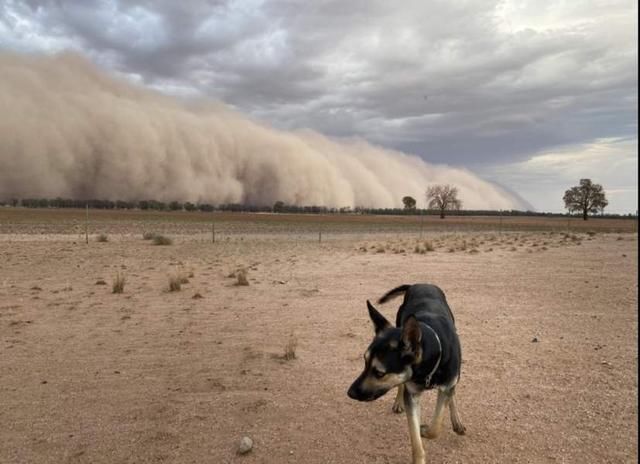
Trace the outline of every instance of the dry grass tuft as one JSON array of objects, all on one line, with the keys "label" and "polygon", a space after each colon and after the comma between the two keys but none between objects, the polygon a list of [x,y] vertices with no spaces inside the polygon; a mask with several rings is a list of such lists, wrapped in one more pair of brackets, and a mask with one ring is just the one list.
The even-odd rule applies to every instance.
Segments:
[{"label": "dry grass tuft", "polygon": [[177,292],[181,290],[182,281],[182,277],[178,274],[174,274],[169,276],[168,281],[168,291],[171,292]]},{"label": "dry grass tuft", "polygon": [[286,345],[285,345],[283,357],[284,360],[292,360],[296,359],[297,339],[293,333],[291,333]]},{"label": "dry grass tuft", "polygon": [[247,277],[247,273],[246,269],[240,269],[235,273],[236,281],[235,285],[238,286],[248,286],[249,284]]},{"label": "dry grass tuft", "polygon": [[170,245],[174,242],[170,238],[159,234],[158,235],[154,235],[152,240],[154,245],[165,246]]},{"label": "dry grass tuft", "polygon": [[155,236],[156,234],[153,232],[144,232],[142,236],[143,238],[143,240],[152,240]]},{"label": "dry grass tuft", "polygon": [[116,294],[120,294],[123,293],[125,285],[125,280],[126,282],[125,276],[119,272],[118,272],[114,278],[114,280],[112,284],[112,293]]}]

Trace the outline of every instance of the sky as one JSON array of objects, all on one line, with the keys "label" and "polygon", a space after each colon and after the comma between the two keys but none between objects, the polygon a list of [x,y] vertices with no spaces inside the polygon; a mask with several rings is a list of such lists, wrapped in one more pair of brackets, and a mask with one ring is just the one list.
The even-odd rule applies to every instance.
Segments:
[{"label": "sky", "polygon": [[190,0],[72,1],[0,0],[0,49],[21,53],[55,53],[72,49],[104,69],[159,92],[187,99],[218,99],[238,111],[279,129],[294,130],[309,128],[334,138],[361,138],[378,146],[417,155],[429,162],[465,168],[523,197],[538,211],[563,212],[562,194],[585,176],[604,186],[612,213],[637,212],[637,4],[631,1],[512,1],[312,1],[236,1]]}]

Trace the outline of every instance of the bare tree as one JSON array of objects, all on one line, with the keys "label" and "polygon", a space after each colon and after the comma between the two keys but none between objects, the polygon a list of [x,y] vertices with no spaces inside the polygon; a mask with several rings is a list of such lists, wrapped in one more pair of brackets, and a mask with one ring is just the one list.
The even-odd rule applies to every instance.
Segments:
[{"label": "bare tree", "polygon": [[403,205],[405,210],[412,210],[416,209],[416,201],[413,197],[409,196],[406,196],[402,198]]},{"label": "bare tree", "polygon": [[580,211],[585,221],[588,219],[588,213],[595,213],[603,210],[608,205],[603,188],[600,184],[593,184],[591,179],[580,179],[580,186],[575,186],[565,191],[563,199],[565,204],[565,208],[571,212]]},{"label": "bare tree", "polygon": [[447,185],[435,185],[428,188],[426,194],[428,207],[432,209],[438,209],[440,212],[440,218],[445,219],[445,210],[459,210],[462,206],[462,201],[457,198],[458,192],[457,187],[446,184]]}]

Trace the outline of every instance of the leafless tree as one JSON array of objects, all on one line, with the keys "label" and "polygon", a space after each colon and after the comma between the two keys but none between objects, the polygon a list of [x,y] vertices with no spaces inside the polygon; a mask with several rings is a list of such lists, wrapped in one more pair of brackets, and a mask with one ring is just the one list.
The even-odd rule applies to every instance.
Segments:
[{"label": "leafless tree", "polygon": [[426,194],[428,207],[432,209],[438,209],[440,212],[440,218],[445,219],[445,210],[459,210],[462,206],[462,201],[457,198],[458,192],[457,187],[446,184],[447,185],[435,185],[428,188]]},{"label": "leafless tree", "polygon": [[592,183],[591,179],[580,179],[580,186],[575,186],[565,191],[563,199],[565,204],[565,208],[571,212],[580,211],[585,221],[588,219],[588,213],[595,213],[603,210],[608,205],[602,185]]}]

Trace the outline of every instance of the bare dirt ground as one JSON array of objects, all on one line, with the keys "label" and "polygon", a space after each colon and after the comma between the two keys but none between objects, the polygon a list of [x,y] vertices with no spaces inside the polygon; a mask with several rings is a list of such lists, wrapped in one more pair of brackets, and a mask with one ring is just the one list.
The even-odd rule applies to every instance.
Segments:
[{"label": "bare dirt ground", "polygon": [[[155,246],[141,238],[139,230],[110,224],[107,242],[85,244],[78,233],[53,235],[40,223],[35,234],[30,226],[5,223],[0,239],[0,462],[5,463],[228,463],[409,463],[411,456],[405,416],[391,413],[392,393],[373,403],[356,403],[346,396],[347,388],[363,367],[362,354],[373,334],[364,303],[401,283],[433,282],[445,290],[455,315],[463,347],[463,370],[457,397],[467,436],[457,436],[448,427],[436,441],[425,441],[428,463],[630,463],[638,461],[637,366],[637,234],[626,233],[498,232],[482,231],[451,233],[427,230],[420,241],[414,232],[324,235],[322,244],[313,236],[286,234],[227,235],[212,244],[205,233],[176,235],[171,246]],[[246,434],[254,440],[254,449],[244,457],[235,455],[240,438]],[[423,421],[430,419],[435,393],[423,395]],[[168,292],[169,275],[189,280],[176,292]],[[112,294],[112,284],[117,273],[126,278],[123,294]],[[294,360],[282,356],[291,339],[297,340]],[[246,270],[249,286],[236,286],[238,269]],[[400,300],[379,307],[391,319]]]}]

